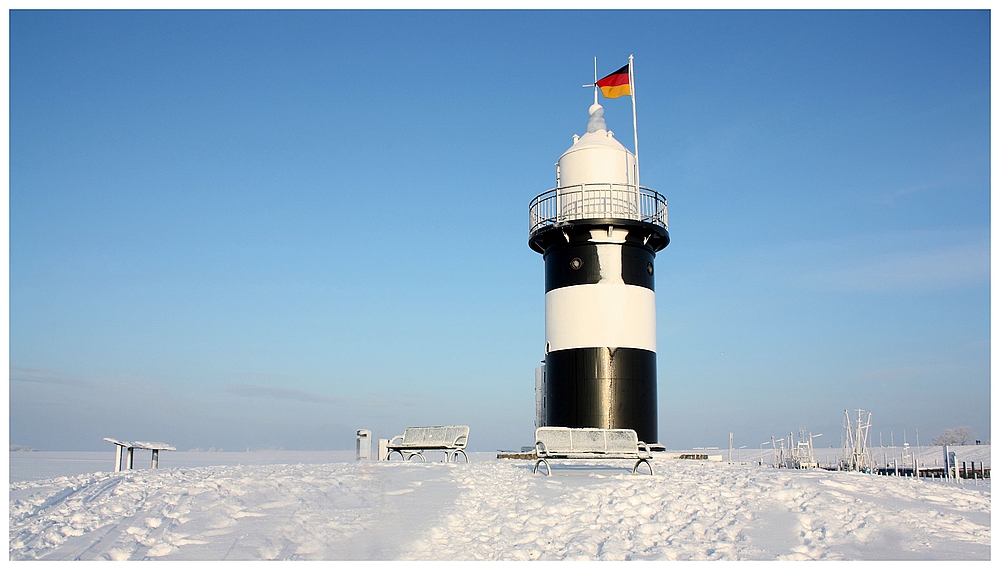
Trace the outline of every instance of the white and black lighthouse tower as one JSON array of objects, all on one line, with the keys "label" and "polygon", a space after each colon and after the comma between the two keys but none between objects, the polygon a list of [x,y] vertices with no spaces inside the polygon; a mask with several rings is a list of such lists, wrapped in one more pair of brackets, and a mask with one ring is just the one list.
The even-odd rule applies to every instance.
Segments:
[{"label": "white and black lighthouse tower", "polygon": [[616,140],[605,124],[603,106],[592,104],[586,134],[574,137],[574,143],[559,159],[556,166],[556,187],[533,198],[529,210],[529,247],[543,255],[545,270],[545,364],[536,372],[537,426],[633,428],[641,441],[658,445],[655,293],[656,253],[668,245],[667,202],[660,193],[640,186],[636,156]]}]

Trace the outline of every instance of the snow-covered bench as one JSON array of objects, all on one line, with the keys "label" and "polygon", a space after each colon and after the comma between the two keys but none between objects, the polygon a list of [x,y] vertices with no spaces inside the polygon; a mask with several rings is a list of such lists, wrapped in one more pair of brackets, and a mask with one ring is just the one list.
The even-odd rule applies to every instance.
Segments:
[{"label": "snow-covered bench", "polygon": [[540,464],[545,464],[548,475],[552,474],[549,459],[567,460],[572,459],[588,460],[631,459],[637,460],[631,471],[636,474],[639,465],[645,463],[652,475],[653,469],[649,460],[653,458],[648,444],[638,440],[636,431],[629,429],[576,428],[554,427],[542,427],[536,429],[535,436],[536,441],[535,448],[537,458],[532,473],[536,473]]},{"label": "snow-covered bench", "polygon": [[114,471],[117,472],[123,470],[121,465],[124,452],[126,461],[126,465],[125,469],[129,470],[133,469],[133,463],[134,449],[142,449],[151,450],[151,468],[154,469],[158,468],[158,459],[159,451],[163,450],[170,451],[176,451],[176,448],[165,443],[159,442],[129,442],[121,441],[110,438],[104,438],[104,440],[114,444],[116,448],[115,466]]},{"label": "snow-covered bench", "polygon": [[465,451],[470,430],[468,426],[428,426],[424,427],[409,427],[404,430],[404,434],[395,436],[388,444],[386,460],[394,453],[399,453],[401,460],[408,460],[418,455],[421,461],[427,461],[423,455],[423,451],[441,451],[445,453],[445,462],[457,460],[457,455],[461,453],[468,464],[469,458]]}]

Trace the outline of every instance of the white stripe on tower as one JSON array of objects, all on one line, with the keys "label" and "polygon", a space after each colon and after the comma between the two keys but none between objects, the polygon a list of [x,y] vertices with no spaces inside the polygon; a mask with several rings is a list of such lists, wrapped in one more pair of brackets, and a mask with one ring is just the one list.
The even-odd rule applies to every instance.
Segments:
[{"label": "white stripe on tower", "polygon": [[628,229],[613,228],[609,231],[591,229],[589,242],[595,243],[600,269],[599,283],[567,286],[553,289],[545,294],[546,314],[545,338],[549,352],[563,349],[593,347],[625,347],[656,351],[655,295],[653,289],[624,283],[622,271],[622,248],[628,234]]},{"label": "white stripe on tower", "polygon": [[545,294],[545,336],[549,352],[566,349],[589,347],[625,347],[656,351],[655,295],[653,291],[644,287],[620,284],[595,284],[569,286],[552,290]]}]

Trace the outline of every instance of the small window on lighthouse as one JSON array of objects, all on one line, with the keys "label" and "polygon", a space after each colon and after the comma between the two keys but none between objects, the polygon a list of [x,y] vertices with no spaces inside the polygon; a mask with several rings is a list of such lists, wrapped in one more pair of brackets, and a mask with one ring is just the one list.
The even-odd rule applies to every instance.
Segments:
[{"label": "small window on lighthouse", "polygon": [[650,276],[652,276],[654,271],[653,265],[652,262],[648,262],[647,265],[647,271]]},{"label": "small window on lighthouse", "polygon": [[577,257],[578,258],[573,258],[570,262],[570,267],[574,270],[578,270],[582,267],[583,263],[581,259]]}]

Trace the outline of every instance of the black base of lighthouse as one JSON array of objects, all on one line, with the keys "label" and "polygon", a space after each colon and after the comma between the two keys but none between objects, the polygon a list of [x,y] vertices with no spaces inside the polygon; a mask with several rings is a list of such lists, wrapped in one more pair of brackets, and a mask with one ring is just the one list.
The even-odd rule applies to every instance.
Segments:
[{"label": "black base of lighthouse", "polygon": [[635,430],[639,439],[649,444],[657,443],[656,353],[648,350],[629,348],[578,348],[550,352],[545,359],[545,425],[576,428],[588,427],[607,428],[627,428]]}]

